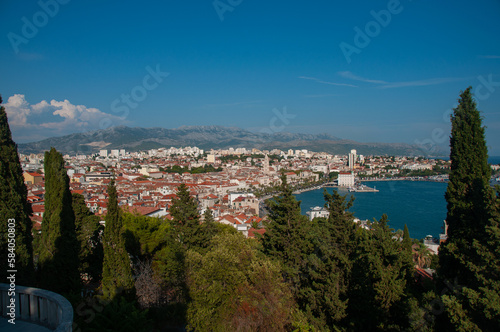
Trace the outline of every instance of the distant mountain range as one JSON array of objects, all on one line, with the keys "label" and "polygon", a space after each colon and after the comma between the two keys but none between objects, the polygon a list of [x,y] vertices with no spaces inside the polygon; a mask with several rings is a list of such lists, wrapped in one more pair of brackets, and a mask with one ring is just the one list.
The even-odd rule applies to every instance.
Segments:
[{"label": "distant mountain range", "polygon": [[185,126],[174,129],[156,128],[146,128],[119,126],[111,128],[50,138],[37,142],[18,144],[19,152],[26,154],[43,152],[53,147],[64,154],[90,154],[101,149],[125,149],[130,152],[159,148],[195,146],[205,150],[244,147],[265,150],[280,149],[285,151],[289,149],[305,149],[317,152],[327,152],[333,154],[347,154],[352,149],[356,149],[358,154],[369,155],[395,155],[418,156],[426,154],[418,146],[402,143],[364,143],[338,138],[328,134],[304,134],[280,132],[271,134],[251,132],[240,128],[217,126]]}]

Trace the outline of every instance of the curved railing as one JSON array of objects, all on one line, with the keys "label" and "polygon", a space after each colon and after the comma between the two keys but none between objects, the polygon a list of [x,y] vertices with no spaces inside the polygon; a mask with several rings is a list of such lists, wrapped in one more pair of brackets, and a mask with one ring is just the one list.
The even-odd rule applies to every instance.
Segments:
[{"label": "curved railing", "polygon": [[[69,301],[61,295],[50,291],[36,288],[19,286],[15,286],[15,319],[47,327],[59,332],[71,332],[73,321],[73,309]],[[11,310],[6,307],[10,304],[9,290],[10,286],[8,284],[0,283],[0,314],[3,318],[10,319],[8,314]]]}]

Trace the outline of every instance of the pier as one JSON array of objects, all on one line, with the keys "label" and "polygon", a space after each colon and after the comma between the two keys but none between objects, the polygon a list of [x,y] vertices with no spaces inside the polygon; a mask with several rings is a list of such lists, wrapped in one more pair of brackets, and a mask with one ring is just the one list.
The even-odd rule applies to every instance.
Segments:
[{"label": "pier", "polygon": [[380,191],[375,188],[377,187],[372,188],[362,184],[348,189],[350,193],[351,192],[378,192]]}]

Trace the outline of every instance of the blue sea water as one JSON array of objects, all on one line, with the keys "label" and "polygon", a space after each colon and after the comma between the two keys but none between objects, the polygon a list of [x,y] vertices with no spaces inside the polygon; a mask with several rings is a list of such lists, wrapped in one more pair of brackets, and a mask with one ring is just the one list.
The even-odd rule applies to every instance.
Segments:
[{"label": "blue sea water", "polygon": [[492,165],[496,165],[500,164],[500,156],[491,156],[488,158],[488,162]]},{"label": "blue sea water", "polygon": [[[354,204],[350,211],[354,213],[355,217],[362,219],[377,220],[385,213],[388,215],[390,227],[394,229],[403,229],[406,223],[412,238],[420,239],[430,235],[437,237],[443,232],[443,221],[446,217],[446,201],[444,197],[448,183],[413,181],[380,181],[378,182],[365,182],[370,187],[375,187],[380,191],[375,193],[350,193],[346,190],[340,189],[340,193],[344,195],[354,195],[355,199]],[[303,215],[313,207],[324,206],[323,189],[296,194],[296,199],[301,201],[301,208]],[[500,164],[500,156],[492,156],[487,160],[491,164]],[[337,188],[326,188],[330,193]]]},{"label": "blue sea water", "polygon": [[[346,190],[338,189],[342,195],[354,195],[355,199],[354,204],[350,210],[357,218],[373,220],[373,218],[380,219],[383,213],[388,215],[390,227],[396,230],[403,229],[406,223],[412,238],[421,239],[428,235],[438,237],[442,231],[443,221],[446,217],[446,202],[444,195],[448,183],[414,181],[381,181],[377,182],[365,182],[370,187],[375,187],[380,191],[375,193],[367,192],[350,193]],[[302,214],[305,214],[312,206],[324,206],[323,189],[296,194],[296,199],[301,201]],[[326,188],[330,193],[338,188]]]}]

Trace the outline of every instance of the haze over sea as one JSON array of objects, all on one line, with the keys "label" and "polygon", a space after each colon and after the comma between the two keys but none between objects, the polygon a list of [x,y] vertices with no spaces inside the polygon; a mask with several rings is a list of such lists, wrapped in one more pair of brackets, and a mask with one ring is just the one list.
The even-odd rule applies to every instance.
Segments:
[{"label": "haze over sea", "polygon": [[[383,213],[387,213],[389,220],[389,226],[395,230],[404,228],[404,224],[407,224],[411,238],[421,239],[428,235],[438,237],[442,231],[443,221],[446,217],[446,201],[444,197],[448,183],[417,181],[380,181],[378,182],[364,182],[371,187],[375,187],[380,191],[375,193],[363,192],[350,193],[344,189],[338,189],[342,195],[354,195],[355,199],[354,204],[350,210],[358,219],[379,220]],[[296,194],[296,199],[301,201],[301,208],[304,215],[311,207],[324,206],[323,189]],[[500,157],[489,157],[490,164],[500,164]],[[337,188],[326,188],[330,193]]]}]

